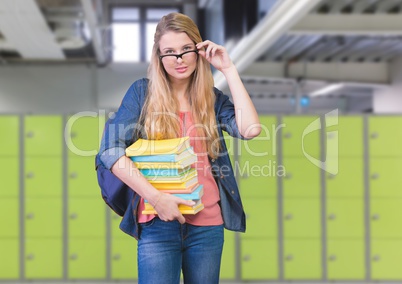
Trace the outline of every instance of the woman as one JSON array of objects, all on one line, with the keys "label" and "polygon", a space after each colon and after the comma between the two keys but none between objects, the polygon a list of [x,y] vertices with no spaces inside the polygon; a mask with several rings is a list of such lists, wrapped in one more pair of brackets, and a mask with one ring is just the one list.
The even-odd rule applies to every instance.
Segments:
[{"label": "woman", "polygon": [[[128,90],[116,115],[109,120],[98,156],[103,164],[134,191],[134,197],[123,218],[120,228],[138,239],[138,261],[139,283],[179,283],[181,270],[185,283],[218,283],[223,240],[223,228],[238,231],[245,231],[245,221],[243,209],[223,138],[222,129],[235,137],[243,139],[251,139],[261,132],[257,113],[242,83],[238,73],[224,48],[210,41],[202,41],[198,28],[190,18],[180,13],[172,13],[163,17],[156,28],[153,50],[147,79],[138,80]],[[158,191],[143,177],[129,158],[124,155],[125,148],[133,143],[140,136],[149,139],[164,139],[190,135],[192,145],[198,157],[196,165],[199,183],[204,185],[204,195],[202,199],[205,208],[195,215],[182,215],[178,209],[179,204],[192,205],[192,202]],[[233,97],[234,105],[221,92],[214,88],[210,64],[224,74]],[[144,206],[143,199],[147,199],[156,210],[158,215],[141,215]]]}]

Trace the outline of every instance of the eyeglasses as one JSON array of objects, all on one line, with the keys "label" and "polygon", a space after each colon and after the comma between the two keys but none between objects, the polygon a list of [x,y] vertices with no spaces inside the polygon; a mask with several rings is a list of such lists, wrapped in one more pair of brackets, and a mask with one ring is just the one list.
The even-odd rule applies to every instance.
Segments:
[{"label": "eyeglasses", "polygon": [[[184,61],[191,61],[195,59],[196,55],[198,56],[198,50],[189,50],[191,51],[187,51],[180,54],[168,54],[159,56],[159,57],[162,61],[163,59],[165,63],[173,64],[180,58]],[[194,53],[196,54],[193,54]]]}]

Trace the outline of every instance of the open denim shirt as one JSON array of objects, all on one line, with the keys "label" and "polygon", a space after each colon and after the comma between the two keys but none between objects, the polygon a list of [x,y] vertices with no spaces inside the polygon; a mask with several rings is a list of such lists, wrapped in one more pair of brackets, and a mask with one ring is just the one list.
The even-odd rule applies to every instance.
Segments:
[{"label": "open denim shirt", "polygon": [[[225,228],[229,230],[244,232],[246,228],[245,219],[245,215],[234,174],[228,154],[222,131],[226,131],[231,136],[242,139],[246,139],[239,132],[235,119],[235,113],[234,106],[227,96],[217,89],[213,88],[216,96],[215,106],[216,122],[221,144],[221,151],[216,159],[209,159],[211,164],[212,172],[219,188],[220,196],[220,205]],[[140,79],[133,83],[127,92],[117,112],[110,118],[104,131],[99,153],[96,158],[109,170],[113,165],[121,156],[125,155],[125,149],[129,146],[137,139],[135,135],[135,129],[142,126],[137,124],[147,93],[148,79]],[[139,195],[135,193],[126,211],[120,224],[121,230],[137,239],[140,237],[139,228],[137,218],[137,210],[140,199]]]}]

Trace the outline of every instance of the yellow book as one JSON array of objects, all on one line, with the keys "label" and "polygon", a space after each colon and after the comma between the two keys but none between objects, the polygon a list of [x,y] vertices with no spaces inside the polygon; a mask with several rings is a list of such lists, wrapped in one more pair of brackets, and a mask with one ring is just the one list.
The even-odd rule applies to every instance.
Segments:
[{"label": "yellow book", "polygon": [[[202,203],[199,204],[191,208],[180,208],[180,205],[179,207],[179,211],[183,214],[195,214],[199,212],[203,209],[204,209],[204,204]],[[156,210],[152,207],[151,209],[146,209],[142,211],[142,214],[146,215],[151,214],[157,214]]]},{"label": "yellow book", "polygon": [[191,178],[195,176],[197,176],[197,171],[195,168],[191,168],[191,169],[179,176],[144,176],[149,182],[154,183],[169,183],[167,182],[174,183],[181,183],[186,181]]},{"label": "yellow book", "polygon": [[190,154],[181,160],[174,162],[133,162],[138,169],[151,169],[161,171],[159,170],[174,169],[182,169],[190,165],[191,165],[197,161],[197,155],[195,154]]},{"label": "yellow book", "polygon": [[185,189],[190,187],[198,183],[198,176],[194,176],[182,182],[178,183],[164,182],[166,183],[155,183],[151,181],[149,181],[152,185],[154,187],[157,189],[163,190],[166,189]]},{"label": "yellow book", "polygon": [[141,138],[136,141],[125,150],[126,156],[132,156],[151,155],[172,154],[176,154],[180,153],[186,149],[191,147],[190,144],[190,140],[189,135],[185,137],[175,138],[169,139],[153,140],[141,139]]}]

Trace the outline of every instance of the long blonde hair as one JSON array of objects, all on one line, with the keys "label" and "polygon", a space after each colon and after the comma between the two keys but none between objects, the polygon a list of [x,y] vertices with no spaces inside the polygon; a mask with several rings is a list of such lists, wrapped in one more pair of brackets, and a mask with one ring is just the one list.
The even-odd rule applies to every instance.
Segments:
[{"label": "long blonde hair", "polygon": [[[149,80],[147,97],[140,119],[144,124],[144,129],[148,139],[163,139],[174,138],[180,136],[180,123],[178,118],[179,108],[179,102],[173,93],[170,83],[159,56],[160,55],[159,42],[162,36],[166,33],[172,31],[179,33],[182,32],[186,33],[195,44],[203,41],[202,40],[199,30],[195,23],[188,16],[178,13],[170,13],[162,18],[157,26],[154,38],[154,42],[150,64],[148,70],[148,76]],[[190,107],[194,123],[203,126],[201,131],[197,128],[205,138],[205,145],[209,156],[213,158],[217,157],[220,148],[219,137],[216,126],[214,106],[215,105],[214,82],[209,62],[201,56],[198,56],[196,68],[191,77],[188,89]]]}]

